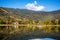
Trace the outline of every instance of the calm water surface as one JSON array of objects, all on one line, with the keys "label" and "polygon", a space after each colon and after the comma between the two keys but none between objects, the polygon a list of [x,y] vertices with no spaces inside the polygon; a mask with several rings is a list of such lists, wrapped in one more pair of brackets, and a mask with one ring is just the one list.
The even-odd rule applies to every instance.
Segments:
[{"label": "calm water surface", "polygon": [[41,38],[36,38],[34,39],[28,39],[31,40],[54,40],[56,39],[49,38],[45,38],[39,39]]}]

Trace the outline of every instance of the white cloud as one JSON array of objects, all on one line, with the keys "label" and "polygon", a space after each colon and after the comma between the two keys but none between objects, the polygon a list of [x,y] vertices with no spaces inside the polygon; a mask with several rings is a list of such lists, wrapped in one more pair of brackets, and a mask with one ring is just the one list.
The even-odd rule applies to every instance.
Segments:
[{"label": "white cloud", "polygon": [[34,3],[29,3],[25,5],[25,8],[29,10],[40,11],[41,11],[46,7],[38,5],[37,6],[37,1],[34,1]]}]

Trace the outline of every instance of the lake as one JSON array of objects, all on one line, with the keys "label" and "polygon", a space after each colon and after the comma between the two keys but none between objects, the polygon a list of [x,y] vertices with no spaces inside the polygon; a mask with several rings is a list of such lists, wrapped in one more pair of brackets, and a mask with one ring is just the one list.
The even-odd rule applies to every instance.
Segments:
[{"label": "lake", "polygon": [[14,38],[8,40],[55,40],[57,39],[47,38],[39,38],[27,39],[23,38],[25,39],[16,38],[12,39]]},{"label": "lake", "polygon": [[54,40],[56,39],[48,38],[37,38],[33,39],[27,39],[30,40]]},{"label": "lake", "polygon": [[28,37],[24,37],[14,36],[16,37],[12,37],[7,40],[55,40],[57,39],[49,38],[38,38]]}]

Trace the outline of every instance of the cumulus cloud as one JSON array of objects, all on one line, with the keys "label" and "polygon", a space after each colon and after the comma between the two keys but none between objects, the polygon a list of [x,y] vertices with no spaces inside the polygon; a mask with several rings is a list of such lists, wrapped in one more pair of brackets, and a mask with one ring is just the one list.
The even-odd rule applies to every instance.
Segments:
[{"label": "cumulus cloud", "polygon": [[46,7],[38,5],[37,6],[37,1],[34,1],[34,3],[27,3],[25,6],[26,9],[31,10],[37,11],[41,11]]}]

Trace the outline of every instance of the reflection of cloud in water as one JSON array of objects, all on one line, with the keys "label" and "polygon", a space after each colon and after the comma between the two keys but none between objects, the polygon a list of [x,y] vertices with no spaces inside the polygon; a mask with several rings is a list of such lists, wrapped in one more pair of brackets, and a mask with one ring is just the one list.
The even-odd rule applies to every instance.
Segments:
[{"label": "reflection of cloud in water", "polygon": [[42,40],[40,39],[28,39],[31,40]]},{"label": "reflection of cloud in water", "polygon": [[40,39],[28,39],[31,40],[53,40],[55,39],[47,38],[44,38]]}]

